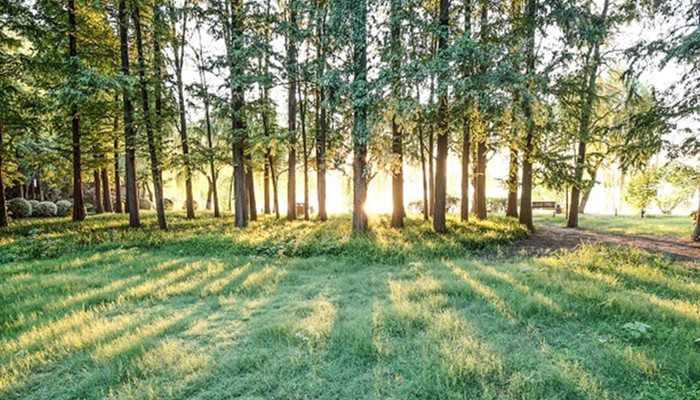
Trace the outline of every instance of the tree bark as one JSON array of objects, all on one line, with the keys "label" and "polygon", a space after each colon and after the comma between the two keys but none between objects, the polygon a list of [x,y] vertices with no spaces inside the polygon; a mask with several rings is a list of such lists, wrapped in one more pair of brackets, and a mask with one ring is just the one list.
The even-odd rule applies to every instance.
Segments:
[{"label": "tree bark", "polygon": [[486,155],[487,149],[485,141],[479,140],[477,144],[477,167],[475,193],[476,196],[475,211],[476,218],[484,221],[487,217],[486,190],[486,162],[487,164]]},{"label": "tree bark", "polygon": [[[521,104],[526,127],[525,144],[522,157],[521,203],[519,220],[521,224],[525,225],[530,232],[534,232],[534,226],[532,216],[532,159],[534,151],[535,131],[535,126],[533,118],[531,99],[532,93],[527,96],[522,96]],[[526,76],[531,76],[535,71],[536,62],[535,51],[536,15],[537,0],[528,0],[526,6],[523,22],[526,34],[525,56],[526,60]],[[529,91],[533,92],[534,88],[531,78],[526,84]]]},{"label": "tree bark", "polygon": [[367,127],[367,116],[368,112],[366,103],[367,89],[367,34],[366,27],[367,9],[366,0],[355,0],[355,9],[350,17],[352,21],[353,53],[353,71],[354,79],[352,92],[353,96],[354,120],[353,131],[353,218],[352,223],[354,232],[365,232],[368,228],[368,219],[364,207],[366,201],[368,181],[367,176],[367,144],[369,140],[369,133]]},{"label": "tree bark", "polygon": [[518,151],[514,146],[510,146],[510,156],[508,180],[507,179],[508,192],[506,212],[506,216],[514,218],[518,218],[517,196],[518,194],[518,171],[519,167],[518,158]]},{"label": "tree bark", "polygon": [[252,165],[252,161],[249,154],[246,157],[246,192],[248,203],[248,208],[250,221],[257,221],[257,210],[255,193],[254,184],[254,174]]},{"label": "tree bark", "polygon": [[115,137],[114,142],[114,173],[115,177],[114,181],[115,191],[115,199],[116,197],[115,206],[115,212],[120,214],[124,212],[122,200],[121,181],[121,170],[119,164],[119,141],[117,137]]},{"label": "tree bark", "polygon": [[318,215],[319,221],[327,221],[326,192],[326,149],[327,121],[326,108],[324,104],[325,98],[325,86],[322,81],[325,68],[325,10],[324,1],[318,0],[318,7],[323,7],[317,16],[317,68],[318,94],[316,143],[317,183]]},{"label": "tree bark", "polygon": [[1,120],[0,123],[0,228],[9,227],[9,221],[7,211],[5,195],[4,175],[4,160],[3,156],[4,152],[3,133],[3,125]]},{"label": "tree bark", "polygon": [[698,196],[699,194],[697,211],[695,221],[695,226],[692,234],[691,235],[691,239],[695,242],[700,242],[700,184],[699,182],[698,189]]},{"label": "tree bark", "polygon": [[99,169],[95,169],[93,172],[94,187],[95,193],[95,208],[96,214],[103,214],[104,210],[102,202],[102,195],[101,178],[100,174]]},{"label": "tree bark", "polygon": [[[436,168],[435,191],[435,208],[434,212],[433,225],[435,232],[439,233],[443,233],[447,231],[446,224],[446,166],[448,151],[448,140],[449,118],[448,99],[446,90],[444,87],[439,95],[438,104],[438,126],[437,149]],[[439,24],[440,28],[438,42],[438,52],[447,51],[449,35],[449,0],[440,0],[439,17]],[[446,77],[439,76],[440,82],[442,84]]]},{"label": "tree bark", "polygon": [[[77,104],[72,104],[71,109],[72,133],[73,178],[73,210],[72,221],[83,221],[86,215],[86,211],[83,197],[82,176],[81,131],[79,110]],[[77,62],[77,40],[76,36],[77,30],[75,0],[68,0],[69,33],[69,56],[71,60],[71,64]],[[72,72],[77,74],[77,70]]]},{"label": "tree bark", "polygon": [[107,168],[101,168],[102,191],[103,197],[102,201],[105,212],[112,213],[113,209],[112,205],[109,181],[109,176]]},{"label": "tree bark", "polygon": [[[402,130],[396,121],[398,110],[397,106],[391,119],[392,142],[392,151],[394,158],[394,164],[391,169],[392,173],[392,197],[393,209],[390,227],[394,228],[403,228],[405,215],[404,202],[403,161],[403,143]],[[392,0],[390,14],[390,41],[391,69],[393,74],[399,74],[393,78],[393,85],[392,90],[394,99],[398,104],[401,94],[401,78],[400,74],[401,64],[401,31],[402,17],[401,13],[402,7],[401,0]]]},{"label": "tree bark", "polygon": [[430,217],[429,215],[428,184],[426,165],[425,152],[425,147],[423,135],[422,112],[423,111],[419,111],[418,131],[419,135],[420,153],[420,157],[422,173],[423,199],[423,211],[424,221],[428,221]]},{"label": "tree bark", "polygon": [[308,154],[306,128],[306,107],[307,102],[305,98],[305,92],[303,97],[302,94],[302,90],[303,84],[298,85],[300,119],[301,127],[302,145],[304,188],[304,219],[309,221],[309,209],[308,166]]},{"label": "tree bark", "polygon": [[461,196],[461,221],[468,222],[469,218],[469,177],[471,145],[471,126],[468,115],[464,117],[464,129],[462,141],[462,157]]},{"label": "tree bark", "polygon": [[[152,178],[154,187],[157,216],[158,223],[161,230],[167,230],[167,224],[164,204],[162,182],[162,176],[158,154],[159,150],[159,145],[156,141],[153,122],[151,118],[149,99],[145,72],[146,68],[140,19],[140,11],[139,6],[136,2],[132,0],[132,16],[135,29],[137,52],[139,84],[144,122],[147,138]],[[157,66],[158,71],[160,71],[159,66]]]},{"label": "tree bark", "polygon": [[263,190],[264,198],[263,213],[268,216],[271,212],[270,201],[270,167],[268,159],[266,153],[264,162],[263,179]]},{"label": "tree bark", "polygon": [[288,96],[288,129],[290,137],[288,160],[288,179],[287,220],[293,221],[297,219],[296,208],[296,133],[296,107],[297,75],[296,62],[297,54],[295,39],[292,32],[296,30],[296,4],[295,0],[290,0],[290,24],[292,28],[287,37],[288,44],[287,55],[289,81]]},{"label": "tree bark", "polygon": [[429,193],[429,216],[434,217],[435,187],[434,154],[434,132],[429,121],[428,125],[429,125],[427,157],[428,163],[428,169],[429,177],[428,175]]},{"label": "tree bark", "polygon": [[590,197],[590,195],[595,184],[595,181],[597,177],[597,168],[592,171],[591,176],[592,181],[590,186],[586,187],[586,188],[583,193],[583,194],[579,208],[579,213],[584,215],[586,206]]}]

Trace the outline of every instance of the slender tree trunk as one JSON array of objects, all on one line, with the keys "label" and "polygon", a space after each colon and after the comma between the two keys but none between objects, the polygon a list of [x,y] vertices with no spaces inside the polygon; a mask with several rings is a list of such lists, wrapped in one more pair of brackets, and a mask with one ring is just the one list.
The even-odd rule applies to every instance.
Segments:
[{"label": "slender tree trunk", "polygon": [[[525,225],[530,232],[534,232],[534,227],[532,215],[532,184],[533,176],[532,159],[534,151],[535,131],[531,100],[534,88],[531,78],[526,84],[527,89],[532,92],[529,95],[521,97],[521,102],[525,123],[526,134],[522,160],[521,203],[519,220],[521,224]],[[526,31],[525,58],[526,75],[530,76],[535,70],[536,59],[535,50],[536,16],[537,0],[527,0],[523,22]]]},{"label": "slender tree trunk", "polygon": [[272,182],[273,194],[273,206],[276,217],[276,220],[280,218],[279,204],[278,191],[278,181],[274,166],[274,161],[271,152],[268,152],[268,157],[270,169],[270,173]]},{"label": "slender tree trunk", "polygon": [[695,226],[692,234],[691,235],[691,239],[695,242],[700,242],[700,184],[699,182],[698,189],[698,196],[699,194],[698,202],[698,206],[695,221]]},{"label": "slender tree trunk", "polygon": [[518,192],[518,171],[519,167],[518,158],[518,151],[514,146],[510,146],[510,156],[508,180],[507,179],[508,192],[506,212],[506,216],[516,218],[518,218],[517,196]]},{"label": "slender tree trunk", "polygon": [[[86,211],[83,197],[82,176],[81,131],[79,110],[77,104],[71,105],[72,135],[73,174],[73,213],[72,217],[73,221],[83,221],[86,215]],[[77,63],[77,41],[76,34],[77,30],[75,0],[68,0],[69,28],[69,56],[72,63]]]},{"label": "slender tree trunk", "polygon": [[[596,91],[596,82],[598,70],[602,61],[600,51],[601,39],[597,39],[593,45],[593,55],[587,77],[587,81],[585,91],[582,95],[584,102],[581,112],[579,131],[579,142],[576,160],[576,164],[574,182],[571,193],[571,201],[569,215],[567,222],[567,227],[578,227],[578,220],[580,200],[580,188],[586,161],[586,148],[589,137],[594,105],[597,96]],[[600,20],[601,28],[605,23],[609,4],[609,0],[605,0]]]},{"label": "slender tree trunk", "polygon": [[[398,106],[394,111],[391,122],[392,140],[392,145],[391,149],[394,159],[394,164],[391,169],[392,173],[392,197],[393,209],[391,222],[390,224],[392,228],[403,228],[405,212],[404,203],[403,160],[403,132],[396,120],[398,110]],[[391,0],[390,8],[390,41],[391,67],[392,73],[397,74],[393,79],[392,86],[392,94],[395,100],[398,104],[401,94],[401,78],[400,74],[401,66],[401,31],[402,17],[401,13],[402,7],[401,0]]]},{"label": "slender tree trunk", "polygon": [[[123,97],[125,147],[126,187],[127,206],[129,214],[130,227],[140,227],[140,221],[138,201],[136,169],[136,133],[133,126],[134,112],[128,89],[124,88]],[[128,21],[126,0],[119,0],[119,19],[120,33],[121,55],[121,69],[124,76],[128,77],[130,74],[128,40]]]},{"label": "slender tree trunk", "polygon": [[302,141],[303,161],[304,191],[304,219],[309,221],[309,193],[308,182],[308,154],[306,128],[306,106],[307,108],[306,92],[302,97],[302,90],[303,84],[298,85],[299,103]]},{"label": "slender tree trunk", "polygon": [[354,78],[353,85],[354,123],[352,132],[353,138],[353,232],[365,232],[368,228],[368,219],[364,207],[366,201],[368,184],[367,173],[367,144],[370,134],[367,128],[367,116],[368,112],[366,103],[367,89],[367,34],[366,27],[367,9],[366,0],[356,0],[353,13],[350,17],[352,21],[353,47],[353,72]]},{"label": "slender tree trunk", "polygon": [[269,163],[267,157],[267,153],[265,156],[263,176],[263,182],[264,202],[263,211],[265,215],[269,215],[271,213],[270,200],[270,168]]},{"label": "slender tree trunk", "polygon": [[162,177],[158,155],[159,145],[156,141],[153,122],[151,117],[149,100],[146,77],[146,65],[143,47],[143,40],[140,19],[140,12],[139,5],[132,0],[132,17],[134,23],[137,49],[138,71],[141,100],[144,122],[147,138],[152,177],[155,194],[155,202],[159,227],[162,230],[167,230],[167,223],[165,213],[162,184]]},{"label": "slender tree trunk", "polygon": [[252,161],[249,154],[246,157],[247,162],[246,171],[246,192],[248,201],[249,217],[251,221],[257,221],[257,210],[255,193],[254,184],[254,174],[253,170]]},{"label": "slender tree trunk", "polygon": [[324,104],[325,98],[325,86],[322,81],[325,68],[325,7],[322,0],[318,0],[317,7],[322,8],[317,17],[317,70],[318,92],[316,143],[317,181],[318,217],[320,221],[327,221],[326,193],[326,147],[327,121],[326,108]]},{"label": "slender tree trunk", "polygon": [[205,209],[207,210],[211,210],[212,208],[212,185],[211,178],[207,177],[208,185],[207,195],[206,200],[206,204]]},{"label": "slender tree trunk", "polygon": [[475,189],[476,195],[476,214],[477,219],[483,220],[487,218],[486,191],[486,162],[487,164],[486,155],[487,150],[486,143],[482,140],[480,140],[477,145],[477,159],[476,157],[477,164],[476,185]]},{"label": "slender tree trunk", "polygon": [[4,177],[3,173],[4,169],[4,162],[3,155],[4,151],[3,134],[3,125],[1,120],[0,122],[0,228],[4,228],[9,226],[9,221],[7,211],[5,195]]},{"label": "slender tree trunk", "polygon": [[124,212],[122,200],[121,181],[121,170],[119,164],[119,141],[117,137],[115,137],[114,142],[114,172],[115,178],[114,182],[115,190],[115,199],[116,197],[115,206],[115,212],[120,214]]},{"label": "slender tree trunk", "polygon": [[[443,88],[438,100],[438,127],[437,148],[436,169],[435,192],[435,207],[433,223],[434,230],[439,233],[447,232],[446,223],[446,167],[448,152],[448,142],[449,116],[448,99],[446,89]],[[438,51],[443,52],[447,50],[449,43],[449,0],[440,0],[439,17],[439,24],[440,28],[438,42]],[[448,78],[440,76],[440,84]]]},{"label": "slender tree trunk", "polygon": [[[288,62],[289,87],[288,92],[288,129],[290,137],[288,161],[288,197],[287,202],[288,206],[287,215],[287,220],[297,220],[296,209],[296,138],[297,134],[296,129],[296,113],[297,69],[296,62],[297,54],[295,39],[290,31],[287,38],[288,44],[287,54]],[[292,32],[296,30],[296,1],[290,0],[290,23]]]},{"label": "slender tree trunk", "polygon": [[[108,170],[105,168],[101,168],[102,191],[103,196],[102,200],[105,212],[112,213],[113,210],[110,191],[109,178]],[[104,158],[104,155],[101,157]]]},{"label": "slender tree trunk", "polygon": [[429,214],[432,218],[434,216],[435,188],[435,182],[434,159],[434,134],[432,126],[431,127],[429,123],[428,146],[427,157],[428,161],[429,183]]},{"label": "slender tree trunk", "polygon": [[101,178],[100,174],[99,169],[95,169],[93,172],[94,187],[95,193],[95,208],[96,214],[104,214],[104,208],[102,202],[102,195]]},{"label": "slender tree trunk", "polygon": [[462,161],[461,192],[461,221],[465,222],[469,222],[469,181],[470,155],[471,151],[470,147],[471,141],[471,124],[468,116],[465,116],[463,124],[462,152]]},{"label": "slender tree trunk", "polygon": [[428,186],[427,171],[426,166],[425,151],[425,147],[423,134],[422,119],[422,111],[419,115],[418,129],[419,135],[420,153],[420,157],[422,173],[423,197],[423,211],[424,221],[428,221],[430,217],[429,215]]}]

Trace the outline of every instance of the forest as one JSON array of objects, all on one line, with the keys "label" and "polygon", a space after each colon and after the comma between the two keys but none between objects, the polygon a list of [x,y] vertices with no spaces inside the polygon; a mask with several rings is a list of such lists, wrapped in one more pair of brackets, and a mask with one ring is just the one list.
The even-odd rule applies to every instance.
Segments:
[{"label": "forest", "polygon": [[700,399],[700,7],[692,0],[0,0],[0,399],[360,399]]}]

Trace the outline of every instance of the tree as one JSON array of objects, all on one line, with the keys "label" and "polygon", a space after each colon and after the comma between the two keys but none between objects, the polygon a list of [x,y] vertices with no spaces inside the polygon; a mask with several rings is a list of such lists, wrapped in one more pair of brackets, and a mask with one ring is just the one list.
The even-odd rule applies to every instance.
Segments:
[{"label": "tree", "polygon": [[624,200],[633,207],[639,210],[641,218],[644,218],[647,209],[652,203],[658,192],[658,186],[661,180],[661,170],[657,167],[650,167],[635,173],[628,182]]},{"label": "tree", "polygon": [[[449,134],[448,79],[444,71],[440,71],[439,75],[439,82],[438,123],[435,193],[435,207],[433,223],[434,230],[439,233],[446,233],[446,170]],[[440,58],[447,58],[446,54],[449,44],[449,0],[440,0],[439,11],[438,52],[438,62],[446,62]]]},{"label": "tree", "polygon": [[371,134],[367,126],[369,98],[367,75],[367,0],[358,0],[351,3],[353,7],[349,10],[352,27],[351,32],[353,82],[350,88],[352,96],[354,120],[352,132],[353,150],[353,232],[365,232],[368,228],[368,218],[364,208],[367,196],[368,176],[367,153],[367,147]]},{"label": "tree", "polygon": [[287,215],[287,220],[297,220],[296,209],[296,144],[297,140],[296,123],[296,116],[297,112],[296,105],[297,77],[297,51],[296,47],[297,13],[297,4],[296,0],[289,0],[289,25],[287,31],[287,73],[289,82],[288,87],[288,125],[289,139],[288,162]]},{"label": "tree", "polygon": [[[72,143],[73,163],[73,212],[72,217],[73,221],[83,221],[86,216],[86,211],[83,198],[82,175],[81,132],[79,108],[77,104],[72,104],[71,109]],[[72,71],[72,75],[78,75],[79,61],[77,51],[77,40],[76,33],[77,29],[75,0],[68,0],[68,12],[69,26],[68,30],[69,42],[69,61]]]},{"label": "tree", "polygon": [[402,128],[397,121],[397,115],[399,111],[399,103],[401,100],[401,65],[402,53],[401,46],[402,4],[401,0],[391,0],[390,11],[390,46],[389,50],[391,70],[394,76],[392,78],[392,92],[393,100],[397,103],[391,119],[391,127],[392,137],[391,150],[394,158],[394,162],[391,168],[392,178],[392,199],[393,207],[391,223],[391,227],[396,228],[402,228],[404,225],[405,207],[404,209],[403,170],[403,135]]},{"label": "tree", "polygon": [[134,111],[130,96],[132,96],[128,87],[130,74],[128,31],[128,21],[126,0],[119,0],[118,11],[118,17],[121,54],[121,71],[124,79],[123,100],[125,148],[126,184],[126,202],[129,214],[130,227],[140,227],[140,222],[136,173],[136,133],[133,125],[134,121]]}]

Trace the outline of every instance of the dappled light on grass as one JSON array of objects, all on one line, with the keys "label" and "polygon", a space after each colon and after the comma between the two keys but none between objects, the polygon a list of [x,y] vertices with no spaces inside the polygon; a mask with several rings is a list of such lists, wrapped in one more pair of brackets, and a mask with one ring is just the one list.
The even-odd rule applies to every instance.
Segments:
[{"label": "dappled light on grass", "polygon": [[[179,221],[152,244],[137,244],[131,240],[80,247],[80,253],[16,261],[0,267],[0,399],[150,398],[203,399],[305,397],[323,399],[392,398],[580,399],[695,398],[700,394],[700,302],[699,271],[638,250],[585,245],[576,250],[542,258],[478,257],[465,251],[483,244],[476,234],[493,235],[488,224],[456,228],[447,236],[434,235],[421,221],[410,220],[406,232],[379,228],[365,235],[341,237],[332,229],[346,226],[343,219],[325,224],[266,221],[241,233],[224,224],[206,228],[204,222]],[[277,247],[266,254],[262,249],[277,238],[308,257],[294,257]],[[635,336],[629,327],[649,325],[649,331]],[[260,252],[236,254],[259,245]]]}]

